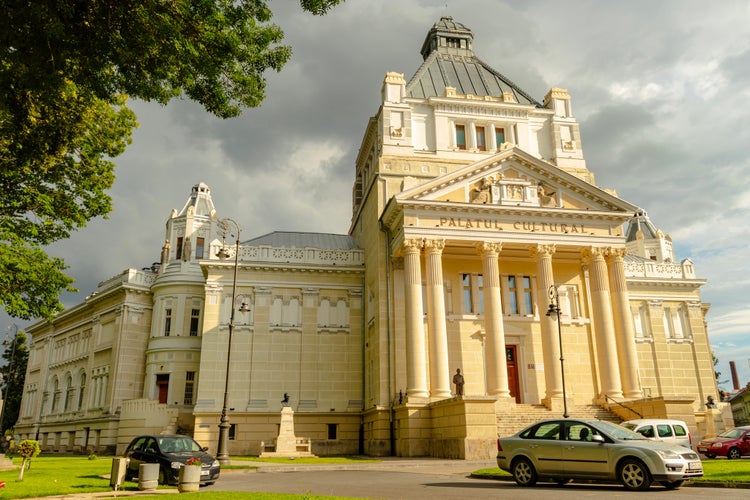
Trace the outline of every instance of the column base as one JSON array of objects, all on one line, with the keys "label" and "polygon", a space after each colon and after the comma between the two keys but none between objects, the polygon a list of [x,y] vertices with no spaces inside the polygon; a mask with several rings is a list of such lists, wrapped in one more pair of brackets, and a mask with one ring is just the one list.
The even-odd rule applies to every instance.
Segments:
[{"label": "column base", "polygon": [[572,397],[568,395],[565,401],[562,396],[555,396],[544,398],[541,403],[546,407],[553,413],[558,413],[562,416],[566,409],[569,417],[574,407],[574,401]]},{"label": "column base", "polygon": [[498,398],[495,404],[496,413],[502,411],[509,411],[515,409],[517,404],[514,397],[502,397]]}]

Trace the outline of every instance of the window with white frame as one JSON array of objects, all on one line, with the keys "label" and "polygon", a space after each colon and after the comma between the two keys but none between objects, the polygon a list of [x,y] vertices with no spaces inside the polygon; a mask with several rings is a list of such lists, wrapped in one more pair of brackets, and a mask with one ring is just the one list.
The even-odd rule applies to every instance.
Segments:
[{"label": "window with white frame", "polygon": [[462,276],[462,294],[463,312],[466,314],[484,314],[484,308],[483,275],[475,273],[464,273]]},{"label": "window with white frame", "polygon": [[486,151],[486,145],[485,126],[476,126],[475,131],[476,149],[480,151]]},{"label": "window with white frame", "polygon": [[192,405],[193,403],[194,394],[195,372],[193,371],[188,371],[186,372],[184,393],[183,402],[184,405]]},{"label": "window with white frame", "polygon": [[640,304],[638,307],[631,310],[635,337],[637,338],[648,338],[652,337],[648,308],[648,304]]},{"label": "window with white frame", "polygon": [[191,308],[190,328],[189,335],[192,336],[198,336],[199,334],[200,322],[201,310],[198,308]]},{"label": "window with white frame", "polygon": [[456,148],[461,150],[465,150],[467,148],[466,143],[466,130],[464,125],[460,124],[455,124],[455,140]]},{"label": "window with white frame", "polygon": [[170,336],[172,324],[172,309],[170,308],[166,308],[165,310],[164,323],[164,336]]},{"label": "window with white frame", "polygon": [[665,307],[663,316],[665,332],[667,339],[677,339],[675,340],[690,338],[691,334],[686,310],[683,304],[676,307]]},{"label": "window with white frame", "polygon": [[531,276],[521,275],[504,275],[501,280],[504,291],[503,295],[505,299],[505,315],[533,316],[534,312],[534,308]]}]

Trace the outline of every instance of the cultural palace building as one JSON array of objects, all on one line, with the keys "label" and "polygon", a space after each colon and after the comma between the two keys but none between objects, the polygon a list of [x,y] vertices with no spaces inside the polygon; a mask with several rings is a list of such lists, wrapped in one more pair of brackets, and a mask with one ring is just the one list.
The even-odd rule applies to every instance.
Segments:
[{"label": "cultural palace building", "polygon": [[[195,184],[183,208],[168,215],[159,263],[147,269],[130,269],[102,283],[86,300],[49,321],[39,321],[28,329],[32,343],[20,416],[14,430],[18,438],[38,438],[44,451],[121,452],[134,434],[173,432],[188,433],[215,452],[225,389],[229,408],[230,454],[255,455],[277,436],[283,396],[288,395],[297,436],[308,438],[314,455],[359,454],[484,459],[495,455],[495,438],[536,419],[569,413],[603,418],[672,417],[688,421],[695,440],[732,424],[727,403],[710,411],[703,402],[717,392],[701,287],[705,284],[689,259],[676,261],[671,238],[655,227],[644,210],[597,185],[584,157],[581,134],[568,91],[554,87],[539,101],[473,53],[473,31],[445,16],[431,27],[420,50],[425,61],[407,81],[402,73],[388,72],[382,82],[380,107],[366,124],[355,167],[349,234],[276,232],[240,241],[204,183]],[[460,388],[453,381],[458,369],[464,381]]]}]

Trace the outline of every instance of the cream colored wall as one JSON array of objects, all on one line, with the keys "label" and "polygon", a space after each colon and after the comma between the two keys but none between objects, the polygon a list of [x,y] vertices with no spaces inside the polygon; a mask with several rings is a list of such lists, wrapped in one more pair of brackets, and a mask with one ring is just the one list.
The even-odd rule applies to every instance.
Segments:
[{"label": "cream colored wall", "polygon": [[[298,270],[281,266],[276,269],[240,268],[236,295],[250,296],[253,319],[252,324],[236,324],[233,334],[229,384],[230,423],[236,425],[237,439],[229,445],[243,453],[258,454],[261,442],[276,437],[282,398],[287,393],[295,413],[295,432],[298,437],[317,437],[313,447],[322,446],[329,450],[356,452],[358,432],[352,433],[350,412],[356,412],[362,409],[362,274],[353,270],[334,270],[319,272],[311,268]],[[221,306],[228,307],[229,302],[221,299],[231,294],[231,277],[231,269],[212,268],[208,269],[200,368],[200,382],[197,388],[195,436],[212,447],[218,439],[219,414],[223,401],[228,333],[225,313],[221,312]],[[318,324],[318,308],[324,297],[334,302],[342,298],[348,305],[348,324],[323,326]],[[272,307],[276,297],[286,301],[298,298],[301,311],[299,324],[277,324],[272,319]],[[326,440],[328,423],[339,423],[339,440]]]},{"label": "cream colored wall", "polygon": [[[147,288],[138,289],[137,283],[143,283],[143,272],[130,270],[104,283],[108,292],[93,296],[87,305],[77,307],[63,313],[50,323],[41,321],[28,329],[34,347],[34,362],[27,367],[24,398],[28,397],[29,386],[36,386],[35,405],[26,412],[27,402],[22,401],[22,411],[15,429],[19,436],[33,439],[38,435],[41,442],[47,444],[45,450],[71,451],[80,449],[85,443],[85,427],[89,428],[88,449],[95,452],[114,451],[117,435],[117,421],[110,417],[120,409],[123,400],[138,396],[142,390],[142,376],[133,377],[144,372],[145,348],[151,321],[151,296]],[[96,385],[95,370],[103,368],[108,371],[104,405],[93,404],[92,400]],[[63,411],[65,396],[64,382],[67,374],[72,375],[74,389],[71,402],[67,411]],[[53,397],[49,384],[53,377],[58,377],[60,393],[56,412],[49,411]],[[78,376],[82,369],[87,374],[82,407],[78,408],[79,393]],[[121,287],[121,282],[136,285],[131,292]],[[87,342],[73,343],[74,339],[90,335]],[[55,348],[60,352],[56,357]]]}]

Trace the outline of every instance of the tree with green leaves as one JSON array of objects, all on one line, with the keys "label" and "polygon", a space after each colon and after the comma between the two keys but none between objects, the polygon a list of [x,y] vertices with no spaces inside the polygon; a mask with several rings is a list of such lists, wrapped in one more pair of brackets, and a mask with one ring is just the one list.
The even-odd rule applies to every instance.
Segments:
[{"label": "tree with green leaves", "polygon": [[[5,431],[14,427],[19,417],[21,403],[29,354],[26,332],[16,330],[15,335],[6,339],[2,344],[4,351],[2,355],[4,362],[0,370],[0,389],[3,401],[3,405],[0,411],[0,436],[4,436]],[[0,445],[4,449],[6,442]]]},{"label": "tree with green leaves", "polygon": [[[270,22],[272,14],[266,0],[21,0],[3,1],[3,28],[0,32],[0,188],[4,196],[0,211],[0,303],[10,315],[24,319],[53,316],[63,308],[58,299],[61,290],[75,291],[63,260],[48,256],[42,246],[63,238],[95,217],[105,217],[113,209],[107,192],[114,183],[114,158],[123,152],[137,123],[135,115],[126,106],[126,97],[165,103],[182,95],[203,105],[206,110],[222,118],[235,117],[245,108],[259,106],[265,96],[266,70],[280,71],[291,55],[291,48],[282,44],[283,30]],[[344,0],[299,0],[302,9],[319,16]]]},{"label": "tree with green leaves", "polygon": [[18,448],[19,455],[22,459],[18,480],[23,480],[24,470],[30,467],[31,459],[40,454],[41,450],[38,441],[26,439],[20,442]]}]

